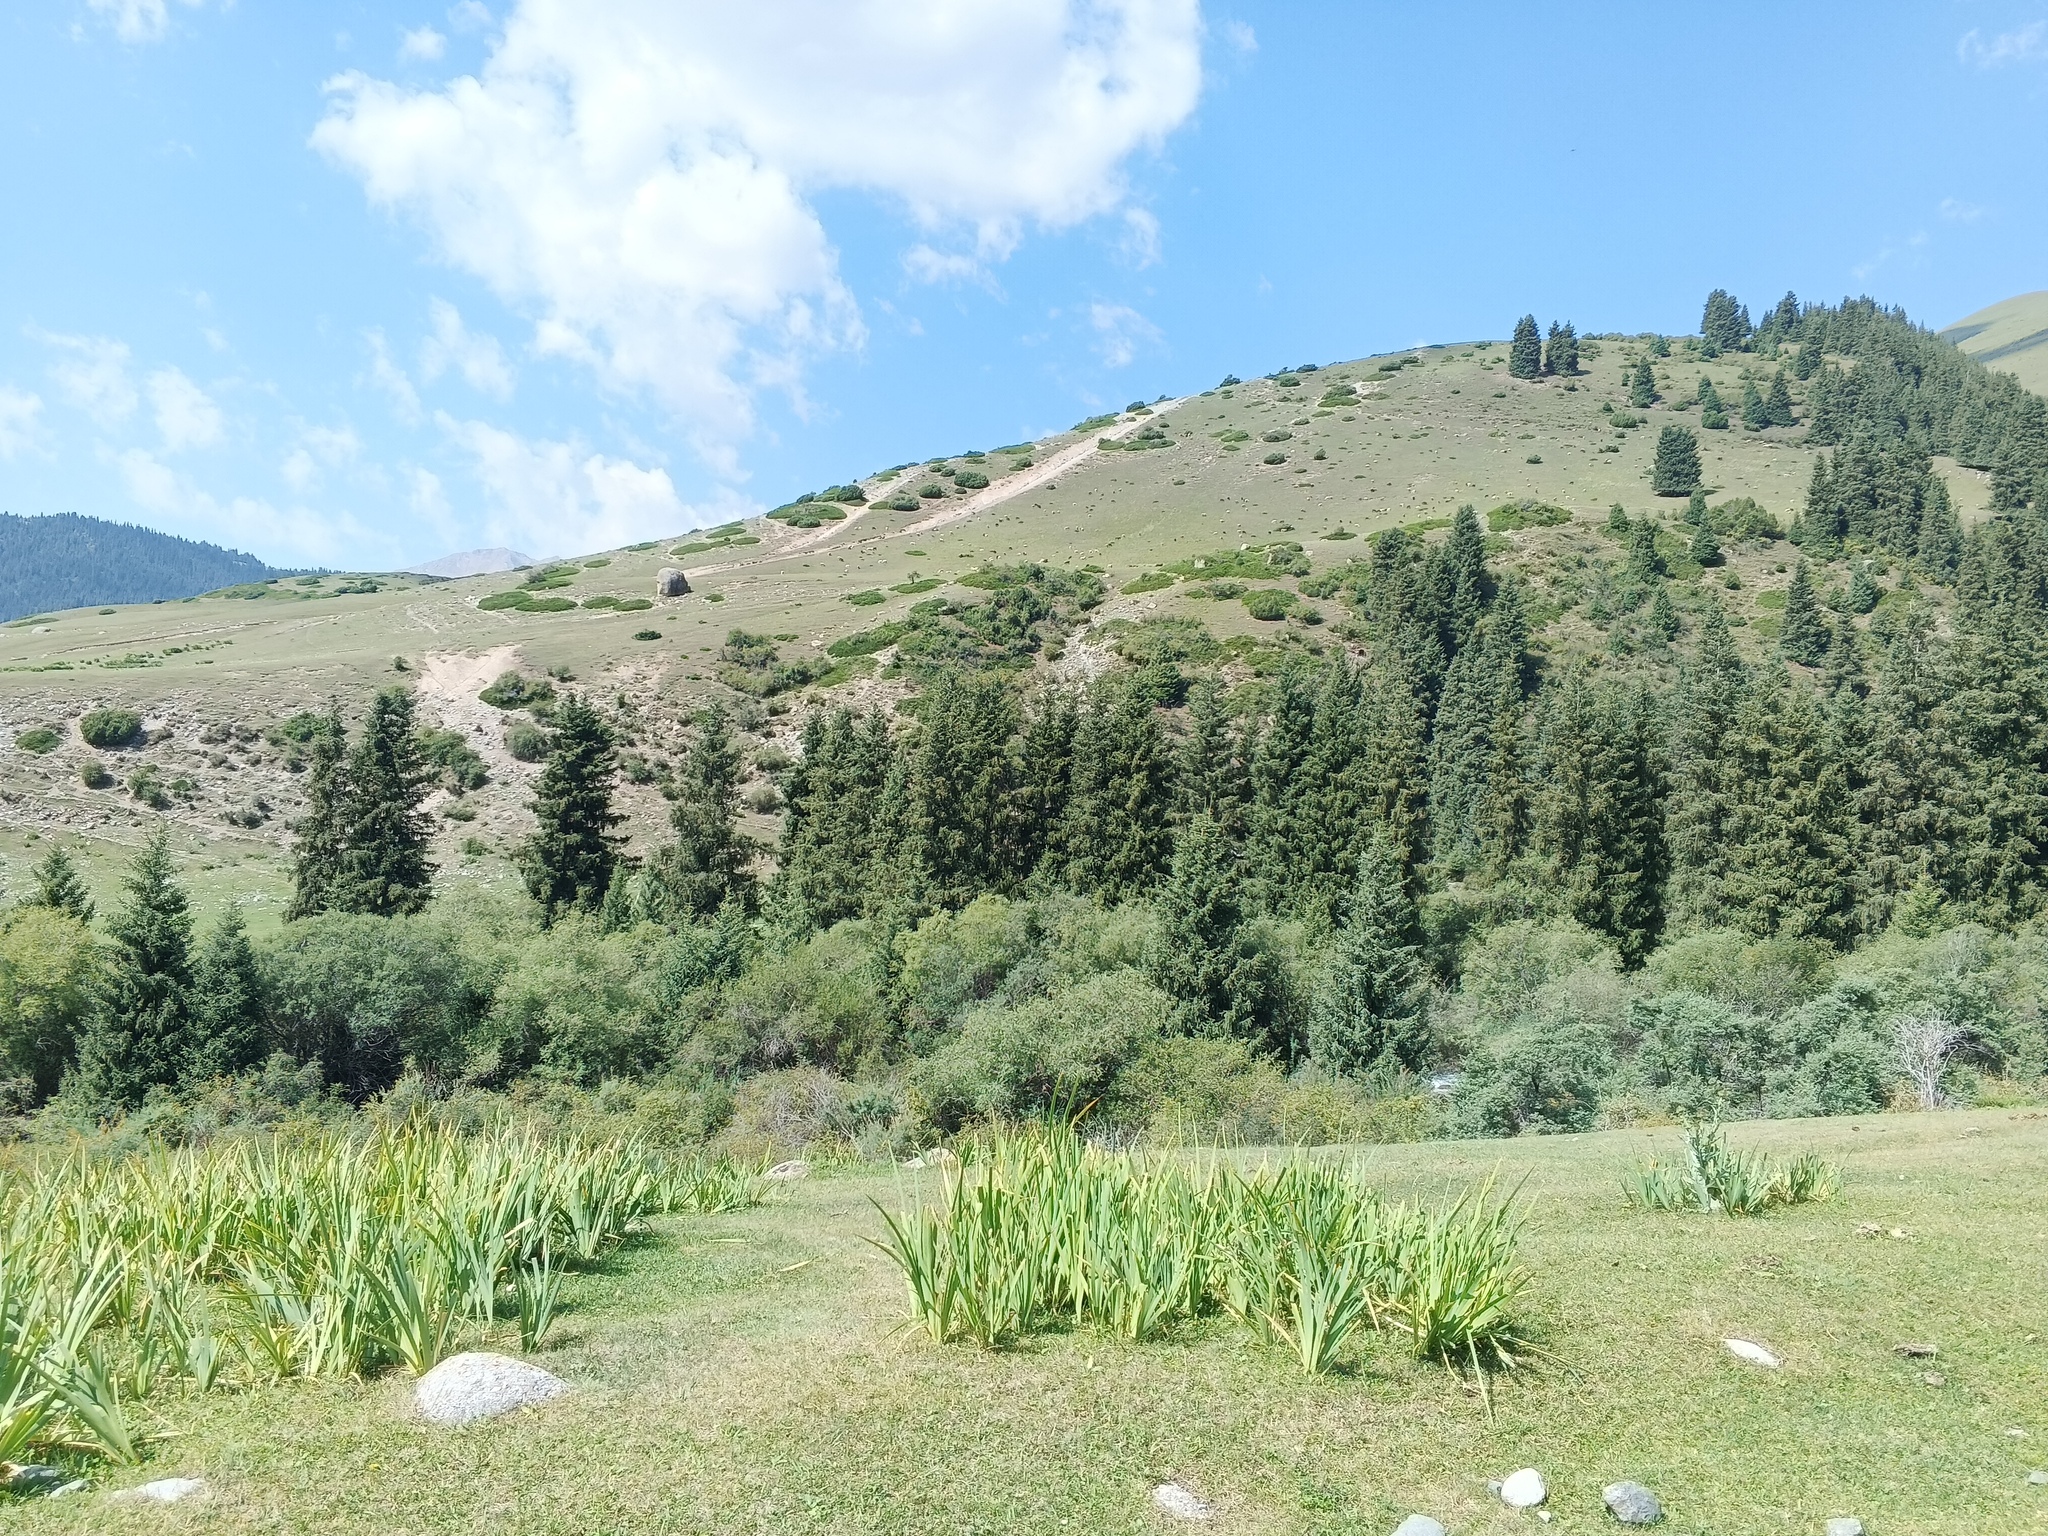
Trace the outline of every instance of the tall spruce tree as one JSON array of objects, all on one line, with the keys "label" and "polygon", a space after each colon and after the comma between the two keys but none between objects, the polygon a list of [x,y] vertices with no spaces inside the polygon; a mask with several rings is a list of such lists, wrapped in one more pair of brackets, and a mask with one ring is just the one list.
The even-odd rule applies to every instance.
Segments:
[{"label": "tall spruce tree", "polygon": [[1772,426],[1789,427],[1796,425],[1796,417],[1793,403],[1785,372],[1781,367],[1776,373],[1764,401],[1764,411],[1767,424]]},{"label": "tall spruce tree", "polygon": [[343,877],[342,861],[348,842],[349,793],[346,734],[337,701],[330,700],[328,712],[309,741],[305,812],[294,828],[293,893],[283,915],[288,922],[330,910]]},{"label": "tall spruce tree", "polygon": [[1569,378],[1579,373],[1578,344],[1574,327],[1569,323],[1553,322],[1549,329],[1543,360],[1543,371],[1547,375]]},{"label": "tall spruce tree", "polygon": [[1520,379],[1534,379],[1540,376],[1542,369],[1542,339],[1535,317],[1531,314],[1523,317],[1516,323],[1509,351],[1508,370],[1511,376]]},{"label": "tall spruce tree", "polygon": [[261,979],[256,956],[239,907],[230,904],[201,940],[193,967],[186,1046],[181,1065],[181,1077],[188,1083],[235,1075],[259,1065],[265,1057],[265,1015]]},{"label": "tall spruce tree", "polygon": [[1743,350],[1747,345],[1752,331],[1747,311],[1725,290],[1715,289],[1706,300],[1701,327],[1702,350],[1709,358],[1724,352]]},{"label": "tall spruce tree", "polygon": [[1859,865],[1853,800],[1844,764],[1811,687],[1793,684],[1781,667],[1771,669],[1746,698],[1736,728],[1735,780],[1738,790],[1737,811],[1730,830],[1729,866],[1721,895],[1734,925],[1758,937],[1816,938],[1840,946],[1853,937]]},{"label": "tall spruce tree", "polygon": [[69,855],[61,846],[56,846],[35,865],[31,875],[35,885],[25,904],[47,908],[67,913],[82,923],[90,923],[95,915],[94,905]]},{"label": "tall spruce tree", "polygon": [[1143,895],[1166,873],[1174,849],[1171,828],[1173,785],[1171,761],[1154,706],[1141,690],[1109,681],[1092,689],[1076,733],[1072,792],[1061,832],[1066,884],[1075,890],[1113,902]]},{"label": "tall spruce tree", "polygon": [[1809,667],[1818,667],[1825,661],[1830,643],[1829,631],[1805,563],[1802,559],[1795,566],[1792,578],[1787,587],[1779,650],[1787,659]]},{"label": "tall spruce tree", "polygon": [[1013,856],[1010,835],[1014,807],[1015,775],[1009,744],[1018,724],[1015,700],[997,675],[945,673],[927,687],[914,751],[911,810],[917,847],[933,899],[946,908],[962,907],[985,891],[1011,891],[1027,873]]},{"label": "tall spruce tree", "polygon": [[1745,378],[1743,382],[1741,412],[1742,424],[1745,431],[1759,431],[1771,424],[1763,396],[1757,388],[1753,379]]},{"label": "tall spruce tree", "polygon": [[1240,961],[1239,930],[1245,917],[1236,857],[1227,837],[1206,813],[1199,813],[1179,832],[1169,876],[1159,890],[1160,941],[1148,966],[1153,981],[1178,1003],[1185,1030],[1204,1034],[1232,1012],[1232,988]]},{"label": "tall spruce tree", "polygon": [[427,906],[435,867],[428,855],[432,825],[420,807],[433,782],[433,770],[423,756],[414,722],[414,698],[408,690],[396,687],[381,690],[374,699],[356,746],[348,757],[345,830],[339,877],[328,897],[334,910],[383,916],[414,914]]},{"label": "tall spruce tree", "polygon": [[1426,1062],[1430,1043],[1426,977],[1419,950],[1420,925],[1384,834],[1374,832],[1360,859],[1358,877],[1328,962],[1313,995],[1309,1028],[1310,1060],[1328,1071],[1348,1077],[1395,1068],[1416,1071]]},{"label": "tall spruce tree", "polygon": [[150,1088],[178,1081],[190,1046],[191,922],[186,895],[176,880],[165,830],[153,832],[124,884],[125,902],[107,924],[110,947],[102,998],[79,1044],[79,1088],[87,1101],[107,1108],[126,1109],[138,1106]]},{"label": "tall spruce tree", "polygon": [[[1071,792],[1074,741],[1078,714],[1071,692],[1050,686],[1039,695],[1026,719],[1018,749],[1011,810],[1010,863],[1017,879],[1026,881],[1037,872],[1054,849],[1056,834]],[[1194,685],[1197,696],[1206,690],[1213,700],[1213,682],[1205,678]]]},{"label": "tall spruce tree", "polygon": [[1212,676],[1199,677],[1190,689],[1185,734],[1176,753],[1175,784],[1177,815],[1182,822],[1206,813],[1233,842],[1243,837],[1250,790],[1247,765],[1227,714],[1220,686]]},{"label": "tall spruce tree", "polygon": [[1636,409],[1647,409],[1653,406],[1658,398],[1654,369],[1648,358],[1642,358],[1628,371],[1627,383],[1630,405]]},{"label": "tall spruce tree", "polygon": [[518,860],[528,891],[541,908],[545,925],[565,911],[595,912],[603,904],[617,868],[620,839],[613,831],[624,819],[613,807],[612,795],[617,766],[612,733],[595,709],[580,695],[570,695],[557,710],[547,759],[531,805],[536,828],[520,851]]},{"label": "tall spruce tree", "polygon": [[1543,788],[1539,823],[1542,845],[1553,861],[1566,910],[1580,923],[1613,937],[1626,965],[1638,967],[1655,946],[1662,931],[1664,886],[1669,862],[1662,815],[1664,792],[1663,746],[1656,709],[1646,689],[1614,686],[1597,691],[1576,668],[1548,703],[1543,740]]},{"label": "tall spruce tree", "polygon": [[740,753],[722,705],[713,703],[697,716],[697,732],[679,776],[670,818],[676,841],[659,854],[651,872],[652,885],[663,915],[690,921],[711,917],[729,901],[750,909],[757,893],[751,867],[757,849],[739,828]]},{"label": "tall spruce tree", "polygon": [[1682,426],[1672,425],[1663,428],[1660,433],[1653,462],[1652,487],[1655,494],[1661,496],[1689,496],[1701,483],[1701,469],[1697,442],[1692,432]]},{"label": "tall spruce tree", "polygon": [[1722,888],[1729,865],[1729,847],[1740,791],[1734,734],[1748,688],[1748,671],[1736,647],[1723,610],[1718,602],[1708,604],[1694,656],[1681,666],[1671,730],[1669,788],[1665,815],[1670,861],[1669,908],[1682,925],[1713,928],[1721,921]]}]

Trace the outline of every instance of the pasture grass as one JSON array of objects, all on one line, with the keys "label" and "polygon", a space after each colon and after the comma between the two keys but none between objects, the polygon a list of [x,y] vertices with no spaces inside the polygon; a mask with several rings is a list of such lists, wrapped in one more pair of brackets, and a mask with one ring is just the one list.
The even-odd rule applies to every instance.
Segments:
[{"label": "pasture grass", "polygon": [[[1364,1149],[1363,1172],[1390,1199],[1437,1206],[1490,1178],[1514,1190],[1532,1282],[1520,1316],[1547,1356],[1491,1379],[1491,1420],[1473,1382],[1390,1338],[1363,1349],[1348,1369],[1317,1377],[1224,1320],[1132,1344],[1095,1325],[1037,1334],[999,1352],[933,1341],[909,1323],[902,1278],[869,1240],[929,1172],[816,1177],[755,1212],[671,1218],[565,1282],[555,1331],[536,1359],[579,1389],[549,1409],[451,1433],[410,1421],[402,1371],[363,1382],[299,1382],[167,1404],[148,1466],[108,1475],[108,1485],[197,1473],[214,1485],[202,1504],[113,1512],[102,1494],[6,1508],[7,1527],[24,1531],[505,1532],[1136,1532],[1162,1529],[1147,1490],[1174,1478],[1216,1503],[1218,1531],[1385,1534],[1411,1509],[1433,1513],[1462,1536],[1536,1528],[1492,1499],[1485,1480],[1529,1463],[1546,1471],[1556,1532],[1611,1530],[1599,1488],[1630,1476],[1660,1494],[1675,1532],[1818,1532],[1827,1515],[1859,1513],[1875,1536],[2048,1531],[2048,1492],[2024,1481],[2048,1456],[2047,1216],[2039,1201],[2048,1122],[2031,1111],[1989,1110],[1736,1126],[1730,1141],[1781,1156],[1813,1149],[1843,1169],[1836,1197],[1743,1221],[1635,1209],[1619,1193],[1626,1168],[1678,1148],[1676,1130]],[[1742,1365],[1719,1342],[1730,1335],[1761,1341],[1785,1360],[1777,1372]],[[1935,1345],[1933,1361],[1895,1356],[1905,1341]]]}]

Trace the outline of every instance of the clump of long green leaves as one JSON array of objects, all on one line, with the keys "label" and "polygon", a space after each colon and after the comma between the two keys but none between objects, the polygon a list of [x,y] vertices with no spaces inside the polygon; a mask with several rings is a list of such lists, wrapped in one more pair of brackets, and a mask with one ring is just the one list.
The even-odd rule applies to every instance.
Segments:
[{"label": "clump of long green leaves", "polygon": [[395,1363],[420,1374],[465,1343],[515,1331],[523,1349],[538,1347],[556,1315],[564,1269],[593,1262],[657,1212],[735,1210],[760,1201],[759,1175],[726,1162],[674,1164],[633,1143],[579,1143],[513,1132],[470,1138],[417,1126],[359,1141],[237,1142],[101,1162],[78,1157],[0,1181],[0,1461],[20,1461],[34,1448],[92,1449],[117,1461],[134,1461],[144,1436],[135,1428],[135,1404],[172,1389],[200,1393],[233,1383],[297,1377],[351,1377]]},{"label": "clump of long green leaves", "polygon": [[1513,1362],[1513,1308],[1531,1278],[1516,1256],[1517,1222],[1508,1204],[1483,1191],[1439,1212],[1388,1203],[1350,1172],[1297,1159],[1246,1175],[1219,1159],[1111,1154],[1087,1148],[1069,1131],[997,1138],[971,1165],[947,1174],[934,1200],[882,1213],[886,1233],[876,1244],[905,1275],[914,1322],[939,1343],[961,1337],[995,1349],[1035,1331],[1086,1322],[1137,1342],[1204,1315],[1226,1313],[1263,1341],[1285,1347],[1309,1374],[1326,1373],[1361,1332],[1403,1333],[1419,1356],[1477,1365],[1481,1354]]},{"label": "clump of long green leaves", "polygon": [[1788,1159],[1730,1149],[1719,1124],[1703,1123],[1686,1127],[1682,1160],[1651,1159],[1624,1177],[1624,1189],[1632,1202],[1647,1209],[1753,1215],[1775,1208],[1830,1199],[1839,1186],[1840,1168],[1814,1153],[1802,1153]]}]

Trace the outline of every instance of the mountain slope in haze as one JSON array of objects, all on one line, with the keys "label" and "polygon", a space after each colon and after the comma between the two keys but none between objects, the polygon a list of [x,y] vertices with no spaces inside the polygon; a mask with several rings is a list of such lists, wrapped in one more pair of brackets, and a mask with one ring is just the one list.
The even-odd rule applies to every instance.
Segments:
[{"label": "mountain slope in haze", "polygon": [[2048,290],[2016,296],[1978,311],[1940,332],[1940,336],[1983,364],[2016,377],[2030,391],[2048,395]]},{"label": "mountain slope in haze", "polygon": [[451,579],[501,573],[527,568],[537,562],[531,557],[504,546],[458,552],[405,568],[408,573]]},{"label": "mountain slope in haze", "polygon": [[73,513],[28,517],[0,513],[0,622],[40,612],[98,605],[143,603],[182,598],[229,585],[268,580],[282,573],[250,555],[128,524],[114,523]]}]

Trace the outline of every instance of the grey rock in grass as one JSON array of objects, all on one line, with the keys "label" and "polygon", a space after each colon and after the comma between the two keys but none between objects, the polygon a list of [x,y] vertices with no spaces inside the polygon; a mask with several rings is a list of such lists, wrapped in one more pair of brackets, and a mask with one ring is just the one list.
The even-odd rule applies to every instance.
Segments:
[{"label": "grey rock in grass", "polygon": [[2048,1486],[2048,1470],[2036,1470],[2029,1473],[2027,1480],[2030,1485],[2039,1486]]},{"label": "grey rock in grass", "polygon": [[115,1493],[112,1498],[117,1502],[134,1503],[173,1504],[207,1492],[207,1483],[201,1478],[171,1478],[154,1481]]},{"label": "grey rock in grass", "polygon": [[543,1369],[509,1357],[485,1352],[474,1352],[455,1355],[433,1367],[416,1383],[415,1398],[420,1414],[431,1423],[455,1426],[552,1401],[570,1391],[567,1384]]},{"label": "grey rock in grass", "polygon": [[0,1484],[7,1492],[22,1495],[38,1495],[52,1492],[66,1481],[66,1475],[58,1468],[40,1464],[13,1465],[0,1463],[0,1470],[8,1474]]},{"label": "grey rock in grass", "polygon": [[1781,1361],[1774,1353],[1761,1345],[1749,1340],[1737,1338],[1723,1339],[1724,1347],[1738,1358],[1746,1362],[1770,1369],[1779,1368]]},{"label": "grey rock in grass", "polygon": [[691,589],[683,572],[679,569],[664,566],[658,572],[655,580],[656,596],[660,598],[672,598],[690,594]]},{"label": "grey rock in grass", "polygon": [[1515,1508],[1532,1508],[1542,1504],[1547,1499],[1547,1486],[1541,1472],[1533,1468],[1523,1468],[1508,1475],[1500,1485],[1499,1496],[1504,1503]]},{"label": "grey rock in grass", "polygon": [[1622,1481],[1607,1486],[1603,1491],[1603,1499],[1607,1507],[1621,1524],[1643,1526],[1655,1524],[1663,1519],[1663,1511],[1660,1503],[1647,1487],[1632,1481]]},{"label": "grey rock in grass", "polygon": [[1180,1519],[1194,1521],[1206,1521],[1211,1518],[1212,1510],[1210,1505],[1190,1490],[1177,1483],[1167,1482],[1156,1486],[1152,1493],[1153,1502],[1163,1511]]},{"label": "grey rock in grass", "polygon": [[810,1172],[810,1165],[802,1159],[794,1159],[777,1164],[767,1170],[765,1177],[770,1180],[781,1181],[799,1180],[808,1176]]},{"label": "grey rock in grass", "polygon": [[1864,1536],[1864,1527],[1862,1521],[1855,1517],[1836,1517],[1828,1520],[1825,1529],[1825,1536]]},{"label": "grey rock in grass", "polygon": [[1446,1527],[1435,1519],[1418,1513],[1409,1515],[1393,1532],[1393,1536],[1449,1536]]}]

